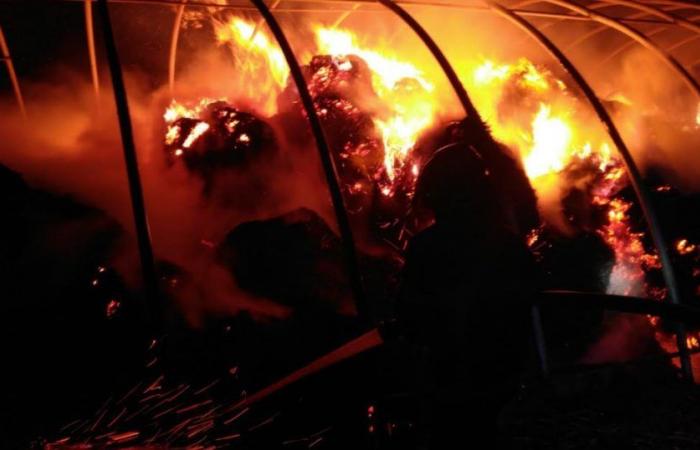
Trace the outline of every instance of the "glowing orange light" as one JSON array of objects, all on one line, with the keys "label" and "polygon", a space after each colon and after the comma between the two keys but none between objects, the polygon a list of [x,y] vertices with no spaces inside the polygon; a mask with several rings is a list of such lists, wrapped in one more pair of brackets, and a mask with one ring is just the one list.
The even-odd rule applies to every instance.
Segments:
[{"label": "glowing orange light", "polygon": [[680,239],[676,244],[676,248],[679,254],[683,255],[687,255],[694,252],[696,249],[696,245],[689,243],[687,239]]},{"label": "glowing orange light", "polygon": [[205,122],[199,122],[191,131],[183,143],[183,148],[190,148],[193,143],[203,134],[210,128],[209,124]]}]

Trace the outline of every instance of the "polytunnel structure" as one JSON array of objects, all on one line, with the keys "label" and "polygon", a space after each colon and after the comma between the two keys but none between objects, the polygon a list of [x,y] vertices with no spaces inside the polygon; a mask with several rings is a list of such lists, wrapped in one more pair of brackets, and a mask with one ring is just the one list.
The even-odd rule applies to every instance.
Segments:
[{"label": "polytunnel structure", "polygon": [[[540,259],[558,271],[554,248],[566,240],[585,235],[609,254],[604,281],[601,293],[574,282],[548,285],[531,309],[539,368],[547,376],[551,370],[541,308],[561,303],[577,311],[598,308],[649,318],[663,338],[664,359],[675,361],[685,379],[692,382],[698,343],[699,310],[688,280],[700,278],[700,242],[668,229],[658,199],[694,174],[692,158],[685,156],[669,170],[657,168],[676,151],[648,156],[671,143],[692,147],[700,122],[700,5],[685,0],[463,0],[459,1],[325,0],[65,0],[47,3],[70,5],[72,16],[80,15],[82,48],[69,50],[72,63],[88,89],[75,99],[89,112],[81,124],[117,119],[131,218],[137,251],[140,283],[152,333],[161,330],[163,290],[202,277],[195,289],[203,305],[205,287],[224,278],[208,278],[210,264],[231,265],[235,285],[256,299],[286,295],[255,279],[225,244],[242,253],[254,235],[237,234],[229,225],[286,213],[290,201],[265,183],[280,184],[280,191],[302,191],[330,234],[338,238],[330,264],[322,251],[323,264],[338,265],[348,279],[340,282],[350,301],[337,308],[359,319],[361,334],[302,368],[242,399],[226,411],[237,412],[301,379],[382,344],[384,314],[376,302],[399,270],[377,269],[367,262],[378,255],[401,255],[422,218],[411,217],[416,180],[440,143],[447,144],[438,129],[465,126],[468,132],[504,143],[512,150],[537,195],[542,225],[520,230]],[[209,205],[199,213],[229,226],[223,232],[206,229],[195,240],[212,253],[186,275],[185,263],[164,267],[162,259],[198,259],[193,250],[159,251],[151,215],[164,191],[151,177],[155,166],[183,185],[194,178],[202,193],[182,195],[184,205]],[[13,102],[13,126],[36,126],[46,88],[37,81],[47,75],[26,70],[38,57],[24,55],[38,50],[21,42],[33,26],[14,22],[13,8],[43,8],[44,1],[3,2],[0,18],[0,49],[6,72],[1,91]],[[269,207],[235,198],[230,192],[245,188],[274,198]],[[243,309],[276,317],[292,307],[282,301],[272,307],[266,301]],[[231,182],[220,168],[255,171],[257,179]],[[293,177],[314,179],[306,165],[317,168],[323,186],[297,187]],[[278,156],[284,151],[267,147],[313,148],[314,156]],[[20,150],[9,159],[32,172],[42,159],[25,164]],[[281,158],[282,175],[262,166],[265,159]],[[323,276],[343,278],[332,271],[311,274],[312,283],[323,284]],[[177,214],[157,213],[161,220],[178,221]],[[152,163],[163,158],[150,149],[164,147],[166,162]],[[276,243],[272,225],[262,241]],[[237,211],[235,220],[216,209]],[[75,132],[77,143],[93,137]],[[261,271],[282,268],[262,262]],[[230,310],[216,302],[216,314]],[[224,154],[231,147],[242,156]],[[63,186],[51,179],[42,185]],[[164,238],[162,246],[177,246]],[[67,193],[81,190],[70,184]]]}]

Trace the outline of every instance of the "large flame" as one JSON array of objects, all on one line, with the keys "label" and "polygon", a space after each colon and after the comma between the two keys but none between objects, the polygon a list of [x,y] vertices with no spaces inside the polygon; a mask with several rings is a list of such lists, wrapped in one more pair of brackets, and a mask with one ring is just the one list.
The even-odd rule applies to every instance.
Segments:
[{"label": "large flame", "polygon": [[[348,55],[356,55],[363,59],[371,70],[373,87],[380,99],[390,109],[390,116],[386,118],[375,118],[374,122],[382,134],[385,154],[384,163],[388,178],[394,180],[396,169],[404,167],[408,154],[415,144],[420,133],[433,123],[436,112],[436,105],[433,96],[420,94],[433,92],[434,87],[414,64],[391,56],[389,49],[372,49],[359,45],[354,35],[348,31],[316,26],[315,33],[319,53],[337,56]],[[417,82],[420,88],[406,92],[402,87],[402,82],[407,80]],[[387,188],[383,192],[390,193],[391,189]]]},{"label": "large flame", "polygon": [[572,131],[570,127],[562,118],[552,117],[550,107],[544,104],[540,104],[540,108],[532,122],[532,134],[533,144],[527,155],[523,159],[525,170],[531,179],[548,173],[562,170],[565,164],[572,137]]},{"label": "large flame", "polygon": [[[543,176],[559,173],[576,157],[597,155],[605,155],[609,160],[609,145],[598,130],[590,130],[586,123],[589,119],[579,112],[579,108],[573,97],[568,93],[565,83],[555,77],[548,71],[535,65],[524,57],[513,64],[501,64],[488,60],[471,69],[471,74],[462,76],[466,83],[474,86],[475,100],[478,108],[491,127],[495,137],[519,151],[524,167],[536,190],[546,189],[551,184],[538,180]],[[589,139],[580,139],[582,129],[586,129]]]},{"label": "large flame", "polygon": [[253,22],[234,16],[225,21],[212,20],[216,39],[219,44],[226,44],[230,46],[232,55],[237,65],[236,70],[242,76],[238,88],[245,93],[245,97],[254,101],[264,111],[269,115],[275,114],[276,110],[275,97],[285,87],[289,74],[289,68],[283,53],[279,47],[270,36]]},{"label": "large flame", "polygon": [[[523,58],[508,63],[485,60],[477,62],[460,62],[459,73],[482,117],[487,121],[495,138],[516,151],[533,186],[542,198],[566,178],[560,174],[573,164],[584,162],[597,180],[592,202],[607,211],[607,222],[596,231],[614,251],[616,261],[608,291],[622,294],[646,295],[659,299],[666,297],[665,289],[652,289],[645,281],[646,271],[659,268],[659,257],[645,248],[642,233],[634,232],[630,215],[631,203],[616,194],[627,184],[621,162],[613,152],[604,130],[568,90],[566,84],[546,69]],[[412,179],[398,176],[399,172],[411,174],[414,181],[420,169],[410,157],[419,135],[435,122],[440,109],[435,84],[420,68],[422,63],[407,55],[399,55],[388,45],[365,45],[350,31],[316,25],[312,30],[316,40],[302,54],[322,54],[340,57],[354,55],[365,61],[371,73],[372,87],[382,105],[373,105],[372,119],[383,140],[385,177],[375,177],[384,195],[392,195],[396,187],[391,183],[402,183]],[[272,38],[253,22],[235,16],[223,21],[213,20],[217,42],[229,45],[239,70],[249,76],[238,88],[271,116],[275,113],[275,99],[288,82],[289,71],[282,53]],[[200,108],[212,101],[207,99],[189,109],[175,102],[166,111],[165,120],[169,126],[164,140],[171,143],[180,138],[181,130],[171,125],[179,117],[197,118]],[[180,152],[206,132],[205,125],[199,124],[190,130]],[[683,240],[676,242],[676,251],[682,256],[696,251],[695,244]],[[659,332],[657,337],[662,346],[672,352],[669,336]],[[698,347],[700,340],[694,335],[689,337],[689,345]],[[617,100],[629,106],[631,102],[621,94]],[[700,103],[695,121],[700,127]]]}]

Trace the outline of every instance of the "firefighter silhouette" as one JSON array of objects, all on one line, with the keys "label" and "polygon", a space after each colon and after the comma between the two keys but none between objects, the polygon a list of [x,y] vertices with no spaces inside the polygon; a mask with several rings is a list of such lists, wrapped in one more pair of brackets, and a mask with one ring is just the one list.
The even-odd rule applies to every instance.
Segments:
[{"label": "firefighter silhouette", "polygon": [[490,164],[474,143],[462,141],[440,148],[424,168],[417,182],[415,204],[432,212],[434,223],[413,237],[407,249],[396,313],[397,318],[406,340],[413,349],[421,413],[418,425],[422,448],[441,449],[466,448],[467,444],[479,442],[478,438],[490,439],[496,447],[498,415],[504,404],[514,395],[529,342],[529,298],[535,291],[535,265],[523,239],[524,234],[511,219],[514,206],[507,190],[497,184],[513,182]]}]

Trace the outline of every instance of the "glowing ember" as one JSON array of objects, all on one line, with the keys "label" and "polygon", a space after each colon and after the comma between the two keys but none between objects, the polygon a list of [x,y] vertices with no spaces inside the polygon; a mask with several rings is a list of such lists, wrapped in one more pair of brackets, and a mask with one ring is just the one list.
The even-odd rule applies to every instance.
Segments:
[{"label": "glowing ember", "polygon": [[109,318],[113,317],[117,312],[121,306],[120,302],[114,299],[111,299],[108,303],[106,307],[106,316]]},{"label": "glowing ember", "polygon": [[692,253],[696,250],[696,246],[694,244],[690,244],[687,239],[680,239],[676,244],[676,249],[680,255],[687,255]]}]

